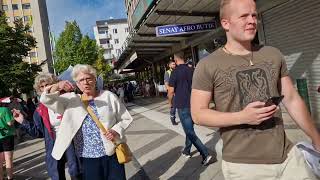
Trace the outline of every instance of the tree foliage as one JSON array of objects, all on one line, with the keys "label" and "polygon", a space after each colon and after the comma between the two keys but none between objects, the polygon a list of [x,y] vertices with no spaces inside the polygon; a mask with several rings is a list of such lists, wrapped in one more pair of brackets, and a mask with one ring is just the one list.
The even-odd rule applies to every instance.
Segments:
[{"label": "tree foliage", "polygon": [[95,63],[94,67],[96,68],[98,74],[101,74],[105,82],[106,82],[111,78],[109,78],[111,74],[112,70],[112,67],[108,64],[105,62],[103,55],[104,50],[102,49],[100,49],[98,54],[98,58]]},{"label": "tree foliage", "polygon": [[41,72],[41,65],[30,64],[23,62],[23,58],[28,55],[29,51],[36,46],[36,42],[34,37],[28,33],[29,27],[28,25],[25,26],[21,20],[15,21],[13,27],[9,26],[6,20],[4,13],[0,12],[0,97],[9,96],[14,91],[24,93],[29,93],[33,88],[33,82],[35,77],[40,70]]},{"label": "tree foliage", "polygon": [[81,32],[80,28],[75,20],[71,22],[66,22],[65,29],[60,35],[57,41],[55,50],[54,55],[56,61],[55,66],[55,70],[59,73],[65,70],[71,65],[73,66],[77,64],[88,64],[93,65],[97,59],[98,55],[99,49],[94,39],[90,39],[87,35],[83,36]]}]

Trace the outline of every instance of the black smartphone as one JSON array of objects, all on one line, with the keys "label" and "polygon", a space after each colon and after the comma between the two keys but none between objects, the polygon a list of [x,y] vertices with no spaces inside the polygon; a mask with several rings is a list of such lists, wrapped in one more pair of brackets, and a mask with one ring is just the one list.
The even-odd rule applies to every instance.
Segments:
[{"label": "black smartphone", "polygon": [[278,106],[284,97],[283,95],[279,96],[271,97],[265,102],[265,107],[269,106],[274,105]]}]

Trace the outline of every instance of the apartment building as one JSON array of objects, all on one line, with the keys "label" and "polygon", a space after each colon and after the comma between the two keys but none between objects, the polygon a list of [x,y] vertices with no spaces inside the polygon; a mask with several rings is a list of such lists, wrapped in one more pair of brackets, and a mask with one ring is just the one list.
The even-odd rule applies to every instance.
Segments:
[{"label": "apartment building", "polygon": [[[139,0],[125,0],[126,11],[127,13],[128,21],[129,29],[132,28],[132,17],[136,7],[137,7],[137,6],[139,2]],[[142,3],[144,2],[142,1],[141,1]]]},{"label": "apartment building", "polygon": [[37,47],[31,50],[28,56],[23,60],[29,63],[33,63],[40,64],[44,62],[42,69],[43,72],[53,72],[52,61],[52,55],[50,46],[49,33],[49,23],[46,4],[46,0],[0,0],[0,9],[5,12],[7,17],[7,21],[9,25],[13,25],[14,20],[18,19],[22,19],[23,22],[30,25],[30,32],[35,38],[37,42]]},{"label": "apartment building", "polygon": [[129,33],[128,25],[127,23],[127,19],[110,19],[108,20],[102,20],[96,21],[96,26],[94,26],[94,34],[97,44],[104,49],[104,57],[107,62],[111,65],[113,65],[113,63],[121,53],[121,47]]}]

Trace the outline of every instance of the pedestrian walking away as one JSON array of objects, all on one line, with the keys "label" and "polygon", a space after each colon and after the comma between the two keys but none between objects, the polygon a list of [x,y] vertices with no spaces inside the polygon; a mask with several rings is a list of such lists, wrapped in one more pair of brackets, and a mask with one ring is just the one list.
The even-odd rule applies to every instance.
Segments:
[{"label": "pedestrian walking away", "polygon": [[191,149],[192,143],[200,153],[202,157],[202,164],[206,166],[214,161],[213,157],[209,154],[208,150],[195,133],[194,128],[194,124],[191,116],[190,107],[190,103],[191,89],[192,81],[193,69],[189,67],[185,62],[184,56],[183,52],[179,52],[174,54],[174,58],[176,65],[177,63],[177,68],[173,71],[169,81],[168,92],[169,103],[171,102],[174,94],[175,94],[175,107],[177,108],[179,117],[184,131],[186,135],[185,146],[181,154],[187,157],[191,157]]},{"label": "pedestrian walking away", "polygon": [[[93,179],[96,180],[122,180],[126,178],[125,173],[124,164],[120,164],[115,153],[115,145],[125,141],[125,131],[131,123],[133,119],[127,110],[124,104],[120,102],[116,95],[109,91],[98,91],[96,88],[96,71],[91,65],[85,65],[79,64],[73,67],[72,77],[78,87],[83,95],[73,93],[74,86],[68,81],[61,81],[51,86],[47,87],[41,97],[39,101],[55,112],[63,114],[62,122],[59,128],[59,133],[56,139],[52,152],[52,156],[57,160],[61,159],[67,148],[73,141],[76,152],[82,162],[83,178],[85,180]],[[100,130],[95,121],[100,121],[102,125],[108,131],[104,133]],[[90,113],[95,114],[94,118],[87,112],[91,109]],[[62,90],[68,93],[60,94]]]},{"label": "pedestrian walking away", "polygon": [[[56,138],[56,136],[62,122],[62,115],[54,112],[41,103],[40,103],[36,109],[33,115],[33,122],[28,121],[24,115],[18,110],[14,110],[13,112],[15,120],[20,124],[20,128],[25,130],[30,136],[37,138],[44,138],[45,143],[46,157],[45,159],[47,168],[48,174],[52,180],[62,180],[66,179],[65,172],[65,165],[67,162],[68,171],[72,180],[81,179],[81,172],[80,161],[78,157],[76,156],[73,144],[70,144],[63,156],[60,160],[56,160],[51,155]],[[42,73],[35,78],[34,88],[40,96],[42,92],[43,92],[45,88],[57,82],[55,76],[49,73]]]},{"label": "pedestrian walking away", "polygon": [[[164,83],[167,90],[168,92],[169,86],[170,75],[172,74],[172,72],[176,67],[176,63],[173,61],[171,61],[168,63],[169,69],[165,72],[164,77]],[[173,125],[177,125],[177,123],[175,119],[176,119],[176,114],[175,99],[173,94],[172,101],[171,99],[169,103],[170,107],[170,118],[171,122]]]},{"label": "pedestrian walking away", "polygon": [[[191,113],[196,124],[212,127],[219,127],[223,143],[222,160],[222,171],[226,180],[265,180],[270,179],[289,180],[316,179],[307,166],[301,152],[287,137],[284,128],[281,110],[278,104],[283,97],[282,103],[298,126],[309,136],[316,150],[320,151],[320,136],[304,102],[295,89],[290,77],[284,57],[278,49],[268,46],[253,45],[252,41],[256,35],[258,17],[255,0],[222,0],[220,7],[220,22],[226,33],[227,41],[225,45],[198,62],[193,78],[191,101]],[[215,109],[208,108],[212,99],[215,105]]]}]

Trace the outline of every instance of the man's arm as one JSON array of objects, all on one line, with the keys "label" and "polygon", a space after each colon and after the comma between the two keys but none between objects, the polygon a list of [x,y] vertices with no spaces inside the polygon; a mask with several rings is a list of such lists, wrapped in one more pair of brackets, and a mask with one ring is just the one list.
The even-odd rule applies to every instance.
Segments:
[{"label": "man's arm", "polygon": [[168,90],[168,95],[167,93],[168,99],[169,107],[172,107],[172,101],[174,94],[174,87],[172,87],[168,85],[167,92]]},{"label": "man's arm", "polygon": [[283,103],[287,110],[290,115],[297,124],[311,139],[316,149],[320,151],[320,136],[318,131],[314,123],[304,101],[302,99],[294,87],[292,82],[289,76],[286,76],[281,78],[281,88],[282,86],[281,92],[284,96]]},{"label": "man's arm", "polygon": [[164,82],[167,92],[169,88],[169,82],[170,78],[168,72],[165,72],[164,77]]},{"label": "man's arm", "polygon": [[191,100],[191,112],[193,121],[197,124],[206,126],[215,127],[226,127],[235,125],[246,124],[257,125],[273,116],[277,109],[275,105],[267,107],[263,107],[265,102],[254,102],[247,105],[242,111],[236,112],[220,112],[215,110],[209,109],[209,104],[211,99],[212,93],[207,91],[192,89]]},{"label": "man's arm", "polygon": [[164,83],[167,91],[168,91],[169,87],[169,83],[167,82]]},{"label": "man's arm", "polygon": [[165,82],[167,82],[167,92],[168,102],[170,109],[172,106],[172,102],[175,91],[176,81],[176,76],[175,72],[172,72],[170,77],[167,71],[166,73],[165,76]]}]

